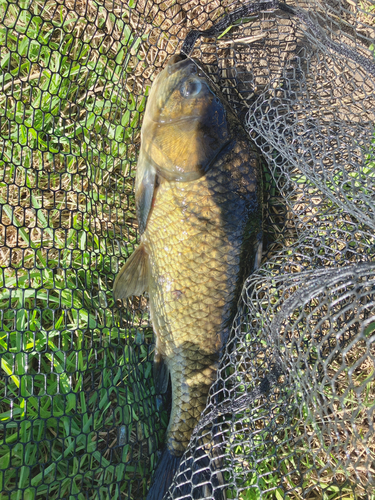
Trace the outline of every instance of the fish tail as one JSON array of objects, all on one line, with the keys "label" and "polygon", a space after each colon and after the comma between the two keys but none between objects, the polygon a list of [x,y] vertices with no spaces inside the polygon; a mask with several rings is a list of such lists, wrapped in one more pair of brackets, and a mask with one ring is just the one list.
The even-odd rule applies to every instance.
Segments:
[{"label": "fish tail", "polygon": [[197,447],[194,454],[194,458],[190,458],[181,462],[176,480],[176,486],[173,492],[173,498],[180,497],[198,500],[212,499],[217,500],[226,500],[226,495],[224,485],[225,482],[221,470],[221,461],[208,454],[206,450],[202,447]]},{"label": "fish tail", "polygon": [[171,454],[167,447],[165,448],[158,464],[151,487],[148,493],[147,500],[163,500],[164,497],[172,482],[176,472],[180,468],[176,481],[177,485],[173,491],[173,497],[179,496],[201,500],[205,499],[226,500],[226,495],[224,487],[224,479],[220,470],[215,470],[215,461],[207,454],[203,448],[197,450],[199,454],[192,459],[189,459],[180,465],[181,458]]},{"label": "fish tail", "polygon": [[181,460],[181,456],[176,456],[171,453],[167,447],[163,451],[154,475],[152,483],[149,491],[146,500],[162,500],[166,492],[170,486],[172,482],[174,476],[179,466]]}]

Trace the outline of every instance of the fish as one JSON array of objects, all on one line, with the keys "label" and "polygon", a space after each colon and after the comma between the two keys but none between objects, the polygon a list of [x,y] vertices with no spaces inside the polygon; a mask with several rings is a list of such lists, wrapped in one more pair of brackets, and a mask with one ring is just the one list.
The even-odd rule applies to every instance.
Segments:
[{"label": "fish", "polygon": [[[228,339],[244,280],[259,264],[262,252],[262,189],[261,154],[201,62],[181,54],[173,55],[153,82],[148,99],[141,129],[141,144],[135,180],[135,195],[140,244],[117,275],[113,288],[114,298],[122,300],[148,292],[151,319],[155,338],[154,375],[156,392],[165,393],[170,379],[172,394],[171,412],[164,447],[146,500],[161,500],[169,488],[195,428],[206,405],[210,387],[215,382],[221,354]],[[193,498],[204,498],[210,488],[207,483]],[[203,448],[201,464],[209,464],[210,459]],[[225,498],[223,494],[213,498]]]}]

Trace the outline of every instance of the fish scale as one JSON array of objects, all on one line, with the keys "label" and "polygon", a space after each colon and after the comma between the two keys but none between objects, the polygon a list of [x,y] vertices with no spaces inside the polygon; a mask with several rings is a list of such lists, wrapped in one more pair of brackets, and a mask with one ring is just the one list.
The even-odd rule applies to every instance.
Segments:
[{"label": "fish scale", "polygon": [[[169,369],[172,383],[172,411],[166,438],[169,450],[179,456],[186,448],[193,430],[205,406],[209,388],[215,379],[220,353],[227,337],[234,304],[238,296],[235,292],[240,280],[240,258],[245,236],[249,205],[254,196],[256,187],[253,172],[244,179],[247,183],[246,196],[238,196],[239,183],[233,172],[242,156],[245,161],[249,162],[249,150],[242,144],[237,144],[237,161],[228,162],[227,155],[217,161],[208,173],[199,180],[186,183],[178,182],[162,182],[158,188],[143,240],[150,259],[150,276],[149,292],[152,324],[157,326],[157,349]],[[233,151],[229,154],[233,160]]]}]

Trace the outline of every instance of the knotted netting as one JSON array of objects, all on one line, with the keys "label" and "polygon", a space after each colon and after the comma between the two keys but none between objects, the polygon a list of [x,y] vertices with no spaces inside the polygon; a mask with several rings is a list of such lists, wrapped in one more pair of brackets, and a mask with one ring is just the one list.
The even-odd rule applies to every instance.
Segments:
[{"label": "knotted netting", "polygon": [[[180,51],[190,30],[208,30],[245,3],[219,0],[158,1],[140,0],[98,2],[93,0],[0,0],[0,233],[1,391],[0,424],[0,497],[6,499],[145,499],[168,422],[169,398],[155,393],[152,368],[154,346],[146,296],[131,299],[120,309],[114,302],[111,289],[118,270],[134,250],[139,238],[134,199],[134,177],[140,143],[140,128],[150,86],[171,55]],[[278,498],[372,498],[375,493],[374,389],[375,197],[375,3],[367,0],[311,1],[289,3],[299,15],[266,5],[221,27],[221,31],[196,37],[189,51],[205,65],[264,156],[264,248],[262,266],[246,280],[234,323],[207,406],[181,463],[189,466],[176,474],[167,498],[196,498],[199,467],[192,460],[209,439],[213,446],[211,467],[204,474],[206,498],[214,498],[219,489],[232,499]],[[182,495],[181,485],[190,485],[190,493]]]}]

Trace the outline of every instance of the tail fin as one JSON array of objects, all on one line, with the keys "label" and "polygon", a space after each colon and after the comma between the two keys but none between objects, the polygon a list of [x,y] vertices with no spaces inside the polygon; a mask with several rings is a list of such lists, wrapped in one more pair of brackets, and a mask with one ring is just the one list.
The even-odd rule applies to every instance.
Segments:
[{"label": "tail fin", "polygon": [[173,493],[178,497],[189,498],[196,500],[212,499],[217,500],[226,500],[226,495],[224,487],[224,479],[220,469],[221,460],[209,455],[204,448],[198,446],[194,451],[194,456],[181,463],[176,480],[177,485]]},{"label": "tail fin", "polygon": [[172,482],[174,476],[180,464],[181,456],[179,457],[171,454],[167,447],[165,448],[159,461],[153,479],[150,489],[147,496],[147,500],[162,500],[166,492],[170,486]]},{"label": "tail fin", "polygon": [[[177,495],[178,497],[191,498],[198,500],[208,499],[225,500],[226,496],[223,486],[224,481],[220,470],[215,470],[214,461],[212,461],[203,448],[196,449],[198,456],[184,460],[180,467],[181,457],[172,456],[167,448],[164,450],[155,473],[152,484],[146,500],[163,500],[164,496],[169,488],[176,472],[179,468],[179,471],[175,482],[176,486],[173,490],[173,499]],[[168,499],[171,497],[167,496],[164,498]]]}]

